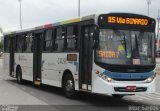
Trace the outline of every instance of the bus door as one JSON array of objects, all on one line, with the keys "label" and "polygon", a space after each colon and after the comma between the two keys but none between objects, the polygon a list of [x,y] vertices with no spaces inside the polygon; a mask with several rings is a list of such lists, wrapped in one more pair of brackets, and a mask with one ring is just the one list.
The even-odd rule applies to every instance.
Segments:
[{"label": "bus door", "polygon": [[79,75],[80,73],[79,79],[80,77],[80,89],[85,90],[91,90],[92,71],[92,67],[93,51],[93,34],[94,30],[93,25],[82,25],[81,28],[80,46],[80,71]]},{"label": "bus door", "polygon": [[34,39],[34,47],[33,62],[33,76],[34,84],[39,85],[40,85],[41,79],[41,58],[42,48],[42,44],[43,32],[41,31],[37,31],[39,32],[35,32]]},{"label": "bus door", "polygon": [[13,36],[8,38],[10,39],[10,56],[9,58],[11,58],[9,60],[10,64],[9,68],[10,74],[10,76],[14,77],[14,59],[15,45],[15,37]]}]

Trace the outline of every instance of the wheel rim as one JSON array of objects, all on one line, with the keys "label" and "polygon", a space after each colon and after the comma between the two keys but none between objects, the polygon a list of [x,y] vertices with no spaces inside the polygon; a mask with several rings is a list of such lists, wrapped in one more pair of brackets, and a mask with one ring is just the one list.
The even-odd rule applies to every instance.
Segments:
[{"label": "wheel rim", "polygon": [[73,81],[72,80],[68,80],[65,85],[65,88],[67,92],[71,92],[73,89]]}]

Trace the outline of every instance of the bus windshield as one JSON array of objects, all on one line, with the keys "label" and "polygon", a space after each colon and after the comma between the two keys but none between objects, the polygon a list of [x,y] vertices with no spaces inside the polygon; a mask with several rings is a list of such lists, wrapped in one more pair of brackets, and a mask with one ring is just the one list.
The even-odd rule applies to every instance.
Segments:
[{"label": "bus windshield", "polygon": [[95,55],[95,59],[97,62],[111,64],[138,65],[153,65],[154,63],[154,36],[155,38],[154,32],[137,31],[125,30],[106,29],[100,29],[99,35],[96,46]]}]

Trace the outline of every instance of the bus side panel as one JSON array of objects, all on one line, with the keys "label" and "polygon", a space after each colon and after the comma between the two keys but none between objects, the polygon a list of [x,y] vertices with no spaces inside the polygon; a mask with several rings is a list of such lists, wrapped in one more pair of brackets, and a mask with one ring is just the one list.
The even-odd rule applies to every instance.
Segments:
[{"label": "bus side panel", "polygon": [[10,72],[10,63],[9,65],[10,61],[10,53],[4,53],[4,58],[3,65],[5,73],[6,74],[10,75],[9,72],[10,74],[9,70]]},{"label": "bus side panel", "polygon": [[42,79],[42,83],[45,84],[49,85],[56,86],[60,87],[60,81],[59,77],[60,73],[59,72],[63,73],[62,72],[59,68],[58,70],[57,61],[55,57],[55,54],[53,53],[42,53],[42,74],[41,72],[42,76],[41,75]]},{"label": "bus side panel", "polygon": [[16,72],[16,68],[19,64],[22,70],[22,79],[26,80],[33,81],[33,53],[15,53],[15,70]]},{"label": "bus side panel", "polygon": [[42,53],[42,83],[45,84],[51,85],[54,86],[61,87],[62,78],[63,74],[66,69],[70,70],[73,76],[75,83],[75,89],[77,90],[79,89],[78,84],[78,57],[79,57],[77,53],[73,53],[77,55],[77,61],[67,61],[67,53]]}]

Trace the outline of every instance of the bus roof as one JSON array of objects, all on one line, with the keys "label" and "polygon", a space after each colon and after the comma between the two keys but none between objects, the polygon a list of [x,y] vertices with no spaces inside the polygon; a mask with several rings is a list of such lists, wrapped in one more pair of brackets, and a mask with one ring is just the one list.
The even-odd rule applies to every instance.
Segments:
[{"label": "bus roof", "polygon": [[46,29],[58,26],[62,25],[71,24],[69,23],[74,23],[87,20],[93,19],[97,19],[98,17],[98,15],[94,14],[91,15],[82,17],[80,17],[76,18],[62,21],[61,22],[51,23],[46,24],[38,26],[31,28],[24,29],[15,31],[12,31],[4,33],[4,35],[9,35],[16,34],[20,33],[34,31],[32,30]]},{"label": "bus roof", "polygon": [[[94,14],[90,15],[76,18],[62,21],[61,22],[51,23],[46,24],[38,26],[31,28],[25,29],[14,31],[4,33],[4,35],[9,35],[21,33],[26,32],[34,31],[35,30],[46,29],[62,25],[71,24],[69,23],[74,23],[87,20],[93,19],[96,24],[97,24],[97,22],[99,15],[108,14],[113,14],[114,13],[119,14],[116,12],[110,12],[112,13],[108,13]],[[131,13],[118,13],[121,14],[129,14],[138,15],[150,18],[150,17],[143,15]]]}]

